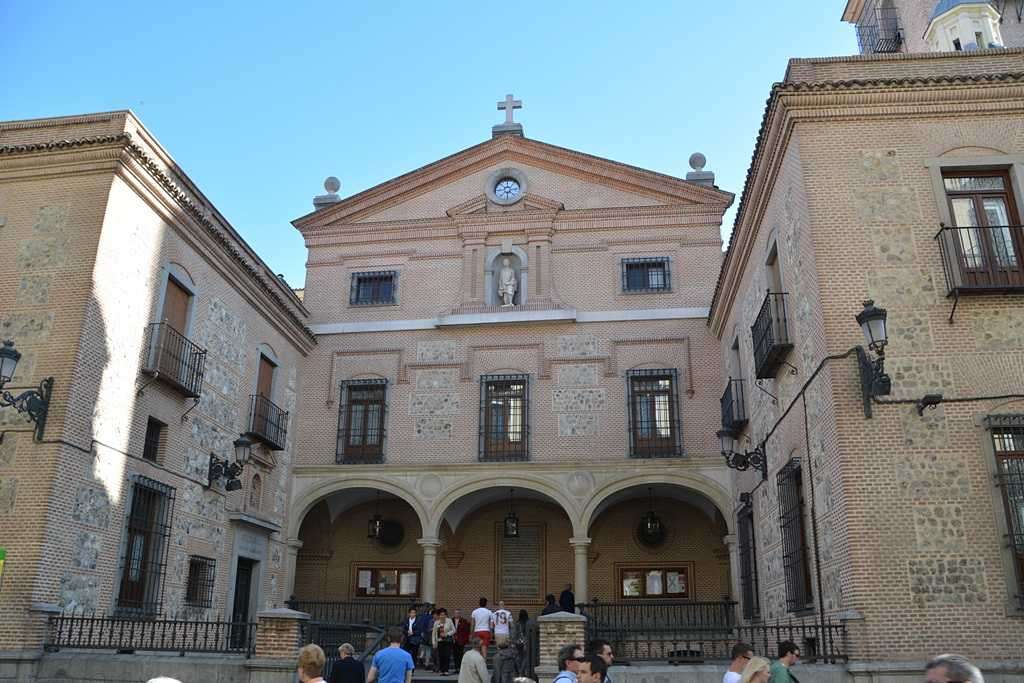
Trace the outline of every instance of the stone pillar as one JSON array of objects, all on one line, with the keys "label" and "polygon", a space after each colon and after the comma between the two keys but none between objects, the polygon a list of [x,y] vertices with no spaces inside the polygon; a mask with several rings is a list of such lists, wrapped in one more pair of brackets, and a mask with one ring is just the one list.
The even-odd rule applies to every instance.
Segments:
[{"label": "stone pillar", "polygon": [[588,601],[588,575],[590,538],[574,538],[570,538],[570,543],[573,547],[574,551],[574,592],[577,603],[584,603]]},{"label": "stone pillar", "polygon": [[742,591],[740,585],[740,569],[737,536],[734,534],[730,534],[723,537],[722,540],[727,549],[729,556],[730,578],[730,588],[731,598],[738,603],[742,603]]},{"label": "stone pillar", "polygon": [[585,627],[587,619],[582,615],[565,612],[559,612],[552,614],[539,616],[537,620],[538,624],[539,650],[539,661],[536,670],[539,683],[550,683],[558,673],[557,655],[560,648],[566,645],[576,643],[581,649],[585,649]]},{"label": "stone pillar", "polygon": [[310,619],[308,614],[285,608],[278,608],[257,613],[258,622],[255,643],[254,656],[259,659],[290,661],[294,666],[302,638],[302,625]]},{"label": "stone pillar", "polygon": [[440,540],[436,538],[422,538],[417,541],[423,549],[422,570],[421,574],[422,580],[420,595],[423,601],[432,605],[436,603],[436,574],[437,552],[440,545]]},{"label": "stone pillar", "polygon": [[286,573],[285,580],[285,599],[289,600],[294,596],[296,576],[297,560],[297,555],[303,544],[298,538],[290,538],[287,542],[287,552],[285,569]]}]

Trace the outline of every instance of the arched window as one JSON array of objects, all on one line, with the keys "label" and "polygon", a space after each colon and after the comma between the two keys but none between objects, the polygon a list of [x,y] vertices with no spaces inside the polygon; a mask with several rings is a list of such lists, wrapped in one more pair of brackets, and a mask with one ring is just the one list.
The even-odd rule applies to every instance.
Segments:
[{"label": "arched window", "polygon": [[262,480],[259,474],[254,474],[251,481],[249,496],[249,508],[252,510],[259,511],[262,497]]}]

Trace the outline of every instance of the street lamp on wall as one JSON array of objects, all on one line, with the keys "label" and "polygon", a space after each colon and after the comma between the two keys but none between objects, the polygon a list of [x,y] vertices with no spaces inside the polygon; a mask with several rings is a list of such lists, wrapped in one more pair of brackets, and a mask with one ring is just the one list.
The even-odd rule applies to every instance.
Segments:
[{"label": "street lamp on wall", "polygon": [[248,461],[251,454],[252,440],[243,434],[233,442],[235,461],[230,463],[227,459],[220,459],[214,453],[210,453],[207,487],[211,487],[215,481],[225,478],[225,491],[229,492],[241,489],[242,485],[239,477]]},{"label": "street lamp on wall", "polygon": [[763,448],[759,445],[752,450],[740,452],[736,450],[738,444],[735,433],[725,430],[721,430],[716,433],[721,442],[721,453],[728,467],[740,471],[745,471],[752,468],[760,471],[763,480],[767,480],[767,458]]},{"label": "street lamp on wall", "polygon": [[[52,376],[42,380],[37,389],[29,389],[17,395],[2,389],[14,377],[21,354],[15,349],[13,340],[5,340],[0,347],[0,407],[12,407],[20,413],[26,414],[29,420],[35,423],[34,436],[35,441],[42,441],[54,380]],[[0,431],[0,442],[2,442],[4,432]]]},{"label": "street lamp on wall", "polygon": [[858,355],[865,416],[872,417],[871,403],[875,397],[889,395],[891,391],[891,379],[884,369],[884,351],[888,341],[887,334],[887,311],[874,305],[874,300],[868,300],[863,303],[864,308],[856,317],[856,321],[861,327],[868,349],[876,354],[878,358],[872,359],[862,347],[858,347]]}]

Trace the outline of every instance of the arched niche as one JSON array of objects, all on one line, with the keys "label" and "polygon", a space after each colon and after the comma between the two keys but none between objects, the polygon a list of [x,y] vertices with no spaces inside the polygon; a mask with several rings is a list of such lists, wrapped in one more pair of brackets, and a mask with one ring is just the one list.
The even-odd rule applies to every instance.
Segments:
[{"label": "arched niche", "polygon": [[517,273],[518,287],[513,304],[519,306],[524,305],[528,300],[529,269],[528,264],[529,258],[527,252],[518,246],[511,246],[510,251],[504,251],[501,246],[488,247],[485,260],[484,285],[485,305],[501,305],[502,301],[498,293],[498,276],[502,266],[502,259],[507,257],[510,261],[510,265]]}]

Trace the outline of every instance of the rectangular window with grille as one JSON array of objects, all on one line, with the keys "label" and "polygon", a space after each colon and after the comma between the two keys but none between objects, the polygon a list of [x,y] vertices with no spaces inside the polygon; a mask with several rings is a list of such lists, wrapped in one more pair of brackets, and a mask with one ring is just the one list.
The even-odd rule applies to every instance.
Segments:
[{"label": "rectangular window with grille", "polygon": [[121,577],[117,601],[118,612],[150,616],[160,614],[162,594],[175,489],[163,483],[141,476],[136,475],[133,480],[124,549],[121,560]]},{"label": "rectangular window with grille", "polygon": [[212,606],[212,602],[215,579],[215,560],[198,556],[190,556],[189,561],[189,566],[186,584],[185,605],[192,607],[208,608]]},{"label": "rectangular window with grille", "polygon": [[159,462],[166,428],[166,424],[152,417],[148,417],[147,427],[144,439],[142,458],[154,463]]},{"label": "rectangular window with grille", "polygon": [[397,271],[354,272],[351,277],[350,294],[350,305],[380,305],[396,303],[397,287]]},{"label": "rectangular window with grille", "polygon": [[337,462],[350,464],[355,463],[376,463],[383,462],[387,403],[387,380],[355,380],[343,382],[341,386],[341,401],[337,449]]},{"label": "rectangular window with grille", "polygon": [[750,620],[760,618],[759,589],[757,566],[757,557],[753,507],[748,493],[748,497],[738,515],[740,578],[742,597],[743,618]]},{"label": "rectangular window with grille", "polygon": [[529,419],[528,404],[529,376],[522,374],[508,375],[486,375],[481,377],[479,458],[488,461],[509,461],[526,460],[528,456]]},{"label": "rectangular window with grille", "polygon": [[1006,518],[1007,546],[1011,555],[1015,574],[1013,578],[1016,582],[1014,593],[1017,608],[1024,611],[1024,415],[993,415],[986,419],[993,439],[996,469],[996,481],[1001,492]]},{"label": "rectangular window with grille", "polygon": [[676,369],[632,370],[627,375],[630,429],[630,456],[639,458],[656,457],[677,457],[682,455],[682,445],[677,388],[678,374]]},{"label": "rectangular window with grille", "polygon": [[777,481],[780,511],[780,525],[783,544],[783,568],[785,576],[787,600],[787,608],[789,612],[800,612],[813,608],[813,595],[807,545],[805,501],[800,458],[793,458],[777,473]]},{"label": "rectangular window with grille", "polygon": [[624,292],[659,292],[671,290],[671,276],[670,259],[666,257],[647,257],[643,258],[622,258],[622,288]]}]

